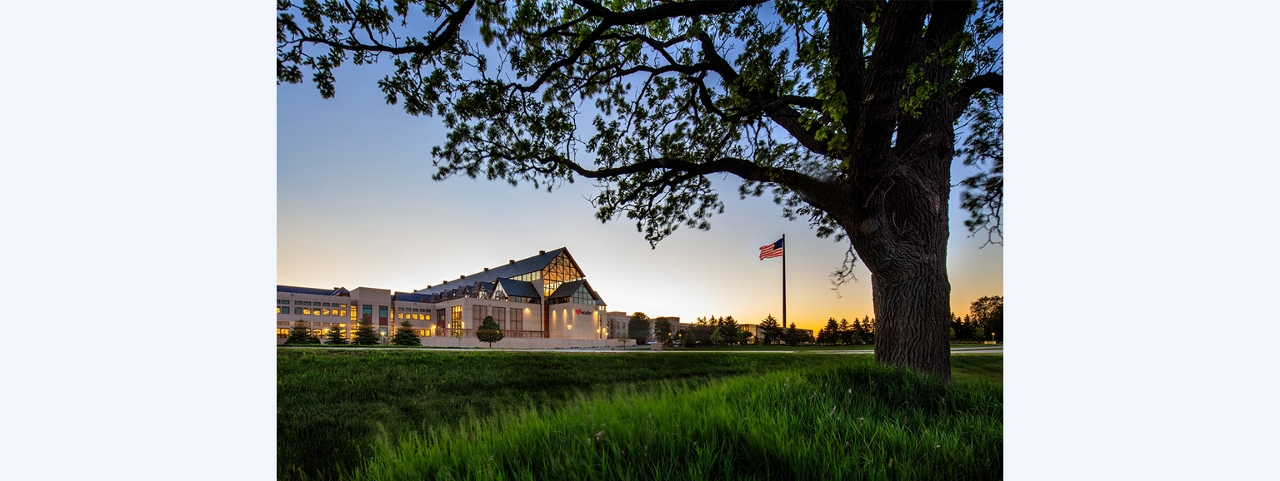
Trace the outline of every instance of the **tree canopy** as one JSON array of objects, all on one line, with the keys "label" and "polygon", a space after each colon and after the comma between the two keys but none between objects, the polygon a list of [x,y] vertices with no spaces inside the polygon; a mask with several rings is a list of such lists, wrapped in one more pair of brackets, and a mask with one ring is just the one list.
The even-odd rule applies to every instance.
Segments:
[{"label": "tree canopy", "polygon": [[[790,219],[806,219],[819,236],[850,240],[845,262],[835,273],[838,283],[848,279],[854,262],[860,258],[872,274],[879,338],[876,359],[950,378],[947,345],[949,289],[945,269],[951,163],[956,157],[982,171],[960,182],[968,229],[1000,243],[1002,202],[1002,2],[741,0],[673,2],[410,0],[383,1],[278,0],[278,81],[298,84],[308,72],[324,98],[335,96],[334,67],[391,60],[395,70],[378,83],[388,103],[400,103],[409,114],[440,116],[448,132],[446,143],[432,148],[437,180],[460,174],[548,189],[579,178],[593,179],[601,188],[592,200],[602,221],[626,217],[653,245],[682,226],[705,229],[724,206],[708,176],[725,173],[740,178],[740,196],[771,195]],[[470,22],[479,38],[461,34]]]},{"label": "tree canopy", "polygon": [[505,336],[501,330],[500,326],[492,316],[485,316],[481,324],[476,331],[476,337],[481,342],[487,342],[492,349],[492,342],[501,341]]}]

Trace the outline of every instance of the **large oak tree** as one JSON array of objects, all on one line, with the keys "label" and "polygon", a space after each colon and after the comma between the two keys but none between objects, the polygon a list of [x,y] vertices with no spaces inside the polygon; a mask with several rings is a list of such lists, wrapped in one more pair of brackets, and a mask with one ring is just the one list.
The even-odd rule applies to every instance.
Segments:
[{"label": "large oak tree", "polygon": [[1002,7],[1000,3],[897,1],[570,1],[396,0],[392,3],[355,0],[280,0],[278,7],[278,79],[296,84],[309,74],[324,98],[335,95],[334,67],[391,60],[395,71],[378,83],[389,103],[401,103],[409,114],[440,116],[449,131],[446,143],[432,148],[439,180],[458,173],[551,189],[575,178],[591,178],[602,188],[594,201],[601,221],[626,216],[654,244],[682,225],[704,229],[724,207],[707,176],[730,173],[741,179],[740,195],[772,195],[789,218],[806,218],[821,236],[850,242],[849,256],[834,276],[845,280],[856,257],[870,270],[876,323],[878,361],[912,368],[949,380],[949,284],[946,269],[951,164],[955,159],[981,167],[981,173],[958,182],[969,229],[999,243],[1002,199]]}]

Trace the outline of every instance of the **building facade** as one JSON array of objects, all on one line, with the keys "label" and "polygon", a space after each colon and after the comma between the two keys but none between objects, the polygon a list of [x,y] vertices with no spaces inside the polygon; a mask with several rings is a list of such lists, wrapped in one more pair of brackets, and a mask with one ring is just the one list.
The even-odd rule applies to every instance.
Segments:
[{"label": "building facade", "polygon": [[[629,323],[631,316],[625,312],[621,311],[606,311],[606,322],[607,338],[614,339],[629,338]],[[678,316],[659,316],[650,318],[649,335],[649,339],[656,340],[655,320],[663,318],[669,320],[672,336],[683,328]]]},{"label": "building facade", "polygon": [[282,343],[295,322],[301,320],[319,334],[334,328],[344,329],[348,339],[354,338],[355,325],[362,319],[370,319],[382,339],[389,339],[400,322],[408,320],[425,345],[458,346],[477,345],[476,330],[486,316],[492,316],[502,330],[505,338],[499,344],[511,347],[560,347],[559,339],[565,341],[564,347],[601,345],[612,334],[605,320],[606,302],[588,283],[583,272],[565,247],[550,251],[540,251],[538,255],[490,268],[411,292],[393,292],[389,290],[363,287],[350,290],[340,287],[321,289],[278,285],[277,290],[277,340]]}]

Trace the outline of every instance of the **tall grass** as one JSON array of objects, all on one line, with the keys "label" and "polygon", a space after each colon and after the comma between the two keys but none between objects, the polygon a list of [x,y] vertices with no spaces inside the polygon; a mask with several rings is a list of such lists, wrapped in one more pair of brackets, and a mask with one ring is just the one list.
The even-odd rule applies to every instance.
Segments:
[{"label": "tall grass", "polygon": [[807,356],[693,352],[676,355],[649,353],[568,354],[466,351],[446,352],[367,350],[280,349],[277,358],[277,477],[285,479],[330,479],[355,467],[368,457],[377,434],[384,431],[390,439],[435,428],[460,426],[474,419],[501,413],[535,409],[548,412],[568,406],[576,398],[607,394],[621,387],[638,392],[677,389],[694,390],[720,378],[851,362],[871,363],[868,356]]},{"label": "tall grass", "polygon": [[560,409],[523,408],[489,417],[472,417],[459,426],[438,426],[396,437],[383,436],[366,464],[349,477],[362,480],[477,479],[999,479],[1002,475],[1002,397],[1000,384],[969,378],[947,390],[930,379],[841,356],[845,361],[813,368],[755,374],[712,381],[699,386],[684,382],[660,382],[650,390],[625,387],[606,394],[579,395]]}]

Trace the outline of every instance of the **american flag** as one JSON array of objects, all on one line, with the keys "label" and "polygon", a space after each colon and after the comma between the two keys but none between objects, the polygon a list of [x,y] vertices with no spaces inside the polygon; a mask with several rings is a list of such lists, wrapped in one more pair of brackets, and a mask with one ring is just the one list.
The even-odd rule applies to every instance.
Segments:
[{"label": "american flag", "polygon": [[784,240],[780,239],[774,243],[773,243],[760,247],[760,261],[769,258],[783,256]]}]

